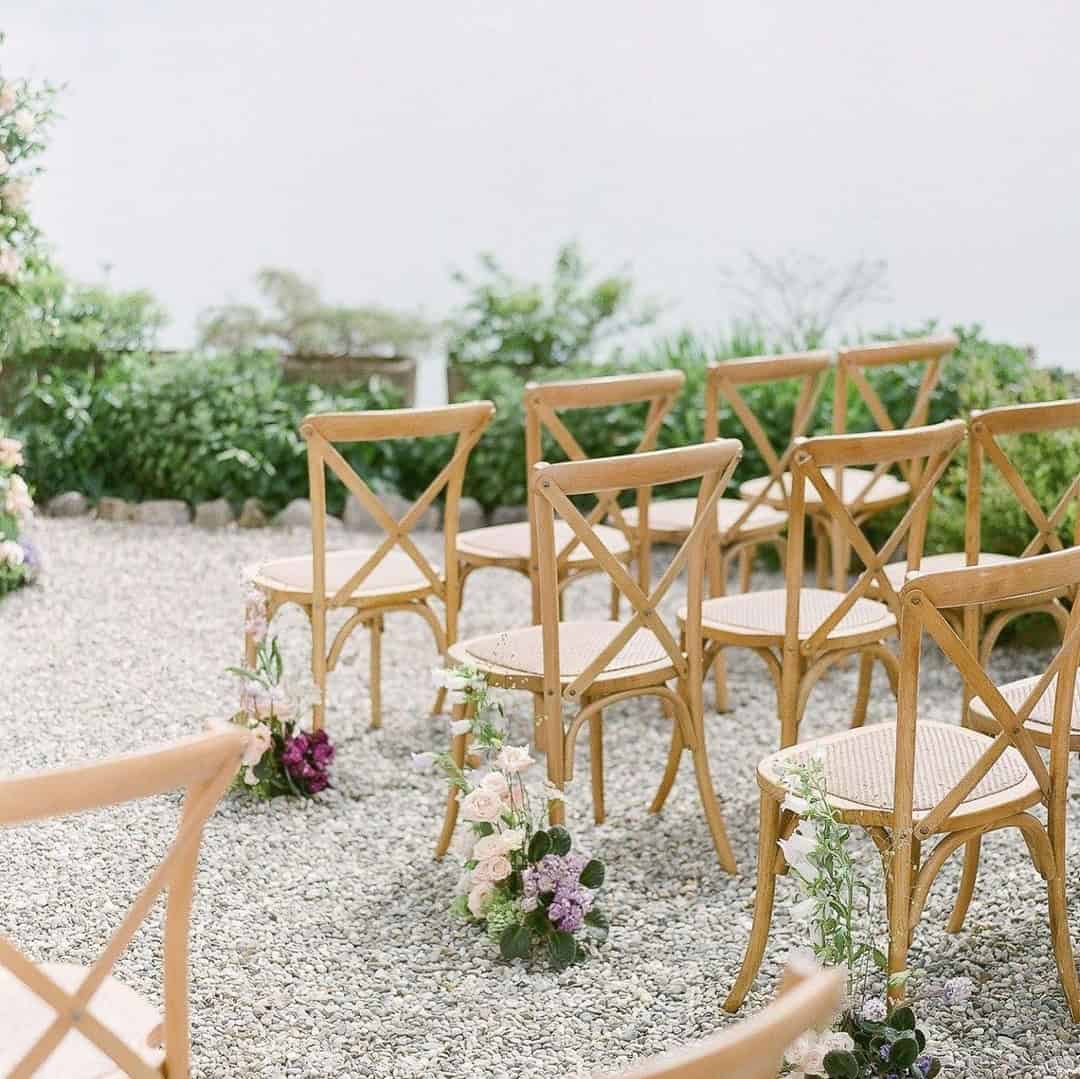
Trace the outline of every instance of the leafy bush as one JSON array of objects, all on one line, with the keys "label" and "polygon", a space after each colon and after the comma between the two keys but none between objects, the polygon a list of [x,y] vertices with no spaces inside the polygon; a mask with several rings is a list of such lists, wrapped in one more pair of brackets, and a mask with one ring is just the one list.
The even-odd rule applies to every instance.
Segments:
[{"label": "leafy bush", "polygon": [[[348,387],[334,394],[310,384],[283,384],[276,360],[262,354],[208,358],[192,356],[157,363],[140,354],[112,359],[97,375],[90,369],[46,372],[35,377],[15,408],[14,422],[25,438],[30,479],[43,498],[73,488],[97,497],[111,495],[133,499],[176,498],[197,502],[222,496],[234,502],[254,496],[272,510],[308,492],[305,445],[297,427],[307,413],[336,410],[393,407],[401,403],[394,390],[381,385]],[[354,443],[344,453],[357,470],[379,482],[407,486],[415,481],[391,457],[388,446]],[[340,512],[345,497],[341,486],[327,486],[331,512]]]}]

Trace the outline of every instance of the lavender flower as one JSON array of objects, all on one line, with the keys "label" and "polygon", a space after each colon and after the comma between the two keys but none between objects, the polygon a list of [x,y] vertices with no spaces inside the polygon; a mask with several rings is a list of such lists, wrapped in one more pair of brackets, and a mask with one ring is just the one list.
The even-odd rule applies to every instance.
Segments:
[{"label": "lavender flower", "polygon": [[541,896],[551,895],[552,899],[547,909],[547,917],[558,930],[572,934],[583,926],[585,916],[593,906],[594,892],[580,884],[580,875],[588,860],[578,853],[563,855],[548,854],[537,864],[528,868],[523,875],[523,909],[529,911],[536,910]]}]

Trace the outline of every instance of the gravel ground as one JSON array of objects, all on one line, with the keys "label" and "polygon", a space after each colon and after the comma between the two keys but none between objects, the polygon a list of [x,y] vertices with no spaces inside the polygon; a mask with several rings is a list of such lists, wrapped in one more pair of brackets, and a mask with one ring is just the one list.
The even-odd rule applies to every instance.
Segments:
[{"label": "gravel ground", "polygon": [[[711,759],[742,874],[728,877],[716,865],[688,761],[660,818],[646,813],[666,752],[668,728],[649,702],[611,709],[607,735],[608,823],[592,826],[585,737],[568,816],[579,846],[609,863],[604,905],[614,918],[610,942],[591,963],[560,974],[496,962],[489,942],[446,912],[458,870],[430,858],[445,789],[409,766],[409,751],[443,747],[445,722],[429,718],[428,669],[437,658],[421,621],[391,615],[384,648],[384,730],[367,730],[366,639],[358,633],[330,684],[329,730],[340,745],[335,789],[314,803],[253,804],[230,794],[208,825],[191,943],[195,1077],[463,1076],[553,1078],[620,1066],[731,1023],[719,1007],[740,961],[750,922],[757,823],[754,765],[777,741],[773,689],[756,656],[731,652],[732,714],[709,719]],[[0,603],[0,721],[12,773],[115,753],[194,732],[231,713],[236,691],[222,668],[238,659],[241,628],[241,567],[266,555],[304,552],[307,535],[272,531],[214,533],[81,521],[43,521],[39,534],[49,563],[47,580]],[[1078,1076],[1076,1045],[1049,946],[1044,889],[1017,835],[1005,833],[985,842],[981,880],[964,933],[954,938],[942,932],[957,874],[951,866],[935,886],[911,955],[928,1031],[951,1076]],[[178,800],[165,799],[0,834],[0,926],[34,957],[90,963],[172,834]],[[471,580],[462,629],[473,634],[528,620],[526,581],[490,570]],[[806,731],[820,734],[844,724],[855,689],[851,666],[828,677],[811,698]],[[745,1015],[768,1000],[787,951],[802,941],[786,912],[792,886],[782,883],[772,941]],[[118,966],[122,978],[157,1001],[161,928],[155,916]],[[957,710],[957,679],[932,660],[924,680],[925,715],[952,719]],[[302,670],[310,655],[303,615],[288,609],[275,622],[290,667]],[[968,1004],[948,1010],[929,999],[958,973],[973,976],[979,989]],[[1043,656],[1029,649],[1002,649],[996,660],[1001,678],[1034,672]],[[607,589],[594,580],[577,586],[569,609],[604,616]],[[871,721],[890,715],[884,678],[875,684]],[[1074,849],[1070,877],[1074,897],[1080,865]],[[1080,897],[1073,905],[1074,933],[1080,925]]]}]

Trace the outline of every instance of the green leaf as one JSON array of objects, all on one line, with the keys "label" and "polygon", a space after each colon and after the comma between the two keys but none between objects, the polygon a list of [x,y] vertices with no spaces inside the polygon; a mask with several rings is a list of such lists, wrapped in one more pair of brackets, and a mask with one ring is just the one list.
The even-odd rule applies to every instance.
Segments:
[{"label": "green leaf", "polygon": [[548,834],[550,838],[552,852],[560,856],[565,855],[570,851],[572,844],[572,840],[570,835],[564,828],[556,826],[550,829]]},{"label": "green leaf", "polygon": [[823,1062],[827,1076],[831,1079],[858,1079],[860,1070],[856,1057],[850,1052],[846,1050],[831,1050],[825,1056]]},{"label": "green leaf", "polygon": [[872,952],[874,962],[879,970],[884,971],[888,969],[888,959],[886,954],[879,948],[874,948]]},{"label": "green leaf", "polygon": [[596,889],[602,886],[605,878],[605,867],[603,863],[596,859],[592,859],[586,864],[581,873],[579,879],[581,884],[586,887],[592,889]]},{"label": "green leaf", "polygon": [[506,928],[500,938],[500,951],[502,958],[508,961],[515,959],[524,959],[528,957],[531,949],[531,935],[528,929],[520,925],[514,925]]},{"label": "green leaf", "polygon": [[548,945],[553,967],[557,970],[564,969],[575,961],[577,953],[577,944],[573,936],[569,932],[555,931],[549,939]]},{"label": "green leaf", "polygon": [[919,1050],[915,1038],[908,1033],[904,1033],[894,1042],[890,1051],[889,1062],[892,1067],[896,1069],[909,1067],[917,1058]]},{"label": "green leaf", "polygon": [[916,1020],[913,1010],[908,1006],[901,1006],[894,1009],[890,1014],[887,1021],[888,1025],[895,1030],[902,1031],[913,1031],[916,1026]]},{"label": "green leaf", "polygon": [[550,851],[552,843],[551,838],[548,832],[541,830],[534,834],[529,844],[527,855],[530,863],[535,863],[541,860]]},{"label": "green leaf", "polygon": [[608,917],[604,912],[597,908],[593,908],[590,912],[585,915],[584,921],[586,925],[599,931],[604,939],[608,935],[610,924]]}]

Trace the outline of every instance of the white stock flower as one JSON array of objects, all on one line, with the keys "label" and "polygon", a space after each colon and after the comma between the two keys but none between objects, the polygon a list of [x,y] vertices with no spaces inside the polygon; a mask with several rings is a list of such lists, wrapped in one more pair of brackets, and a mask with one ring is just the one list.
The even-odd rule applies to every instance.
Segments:
[{"label": "white stock flower", "polygon": [[790,791],[788,791],[782,804],[782,809],[790,811],[799,816],[803,816],[809,811],[809,804],[806,799]]},{"label": "white stock flower", "polygon": [[20,109],[14,115],[13,120],[16,130],[25,137],[31,133],[36,125],[36,118],[32,112],[26,109]]},{"label": "white stock flower", "polygon": [[245,768],[243,779],[245,783],[250,786],[254,786],[258,784],[259,781],[252,767],[249,766]]}]

